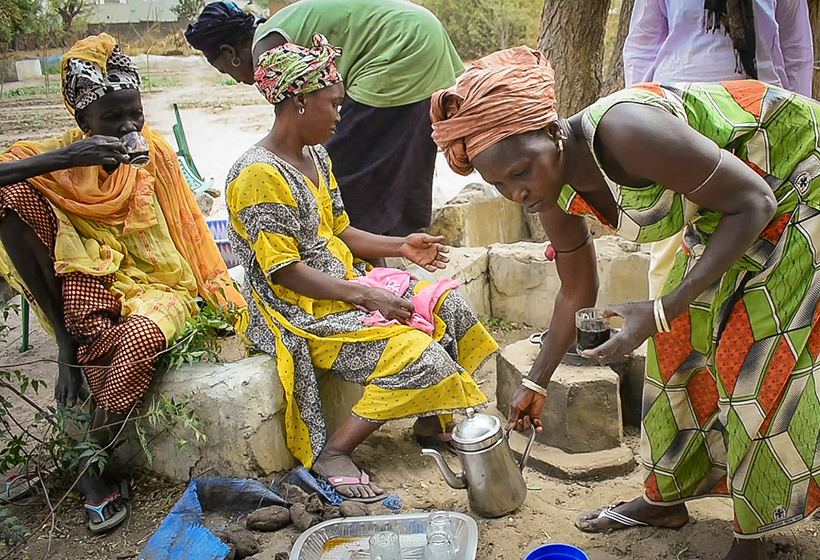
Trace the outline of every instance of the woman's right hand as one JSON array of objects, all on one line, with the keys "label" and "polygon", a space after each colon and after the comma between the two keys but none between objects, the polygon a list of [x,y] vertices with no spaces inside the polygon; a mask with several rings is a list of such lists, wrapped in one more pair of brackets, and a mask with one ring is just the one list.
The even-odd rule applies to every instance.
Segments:
[{"label": "woman's right hand", "polygon": [[368,288],[363,297],[362,306],[371,311],[379,311],[386,319],[390,320],[394,319],[406,324],[414,313],[414,308],[411,302],[396,296],[391,292],[385,289],[377,288]]},{"label": "woman's right hand", "polygon": [[99,136],[95,135],[75,142],[65,147],[65,154],[68,159],[69,167],[105,166],[114,167],[122,163],[128,163],[130,159],[126,152],[126,148],[120,139],[112,136]]},{"label": "woman's right hand", "polygon": [[545,403],[546,397],[540,394],[522,387],[517,391],[512,400],[510,407],[509,422],[507,428],[508,430],[513,429],[517,431],[529,431],[531,426],[535,426],[536,432],[541,432],[543,429],[541,418],[541,413]]}]

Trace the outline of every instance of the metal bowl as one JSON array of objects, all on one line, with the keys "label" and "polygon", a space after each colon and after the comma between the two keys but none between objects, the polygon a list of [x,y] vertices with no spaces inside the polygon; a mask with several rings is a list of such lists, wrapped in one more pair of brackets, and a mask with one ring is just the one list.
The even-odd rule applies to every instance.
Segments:
[{"label": "metal bowl", "polygon": [[[301,535],[294,545],[290,554],[290,560],[370,560],[368,538],[378,532],[388,530],[399,534],[403,560],[423,560],[426,541],[425,521],[430,513],[421,512],[406,514],[333,519],[319,524],[309,529]],[[478,542],[478,530],[476,522],[469,516],[456,512],[448,512],[452,523],[452,528],[457,548],[455,560],[475,560]]]}]

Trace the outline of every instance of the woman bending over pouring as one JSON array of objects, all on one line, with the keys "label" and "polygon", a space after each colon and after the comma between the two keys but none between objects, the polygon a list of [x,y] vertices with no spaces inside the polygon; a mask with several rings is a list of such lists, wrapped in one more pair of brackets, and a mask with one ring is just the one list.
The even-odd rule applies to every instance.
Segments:
[{"label": "woman bending over pouring", "polygon": [[[451,413],[486,403],[486,399],[470,375],[498,348],[450,282],[432,284],[418,281],[405,272],[393,269],[373,269],[362,260],[400,255],[430,270],[444,268],[447,260],[441,237],[415,233],[402,238],[371,234],[350,226],[326,151],[319,145],[334,134],[345,90],[334,62],[338,52],[317,34],[310,49],[287,42],[263,54],[255,75],[256,85],[275,108],[275,123],[269,134],[243,154],[229,173],[226,197],[231,215],[229,238],[246,271],[245,290],[251,321],[248,337],[260,349],[276,357],[280,376],[287,395],[286,425],[288,446],[298,460],[329,480],[344,497],[373,501],[383,492],[351,460],[351,451],[387,420],[417,416],[414,430],[418,438],[446,441],[445,427]],[[346,381],[365,385],[364,395],[339,429],[326,441],[325,422],[317,387],[316,369],[326,370]]]},{"label": "woman bending over pouring", "polygon": [[574,312],[595,303],[598,284],[594,248],[583,216],[593,216],[624,238],[642,243],[664,239],[685,228],[684,240],[659,299],[612,306],[608,313],[624,317],[624,329],[587,355],[604,361],[620,358],[649,338],[642,427],[642,464],[645,470],[645,495],[632,501],[581,515],[576,525],[585,532],[604,532],[636,526],[680,527],[689,521],[685,500],[710,495],[729,496],[733,501],[735,538],[726,559],[765,559],[762,535],[808,518],[820,505],[820,382],[818,304],[820,296],[820,157],[817,128],[820,106],[813,100],[753,80],[712,84],[643,84],[605,97],[574,116],[562,119],[555,110],[554,73],[541,53],[522,47],[498,52],[476,62],[451,90],[436,93],[433,102],[434,139],[445,151],[452,169],[463,174],[475,168],[506,197],[539,215],[553,245],[561,284],[547,338],[526,382],[513,399],[509,424],[518,430],[539,427],[548,381],[574,337]]}]

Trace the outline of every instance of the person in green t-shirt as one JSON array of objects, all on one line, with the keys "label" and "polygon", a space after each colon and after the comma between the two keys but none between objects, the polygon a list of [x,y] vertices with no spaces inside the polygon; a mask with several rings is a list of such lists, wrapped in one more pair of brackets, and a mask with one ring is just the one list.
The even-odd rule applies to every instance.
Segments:
[{"label": "person in green t-shirt", "polygon": [[255,62],[262,53],[287,42],[308,46],[314,33],[324,34],[332,44],[343,49],[337,63],[347,94],[340,110],[342,118],[335,135],[326,144],[351,222],[355,227],[378,234],[403,235],[425,228],[430,224],[432,209],[432,183],[437,148],[431,138],[430,99],[433,92],[453,86],[464,67],[441,22],[428,10],[406,0],[301,0],[284,8],[264,22],[244,12],[231,2],[219,1],[206,6],[199,18],[185,33],[189,43],[203,52],[211,65],[243,83],[252,84]]}]

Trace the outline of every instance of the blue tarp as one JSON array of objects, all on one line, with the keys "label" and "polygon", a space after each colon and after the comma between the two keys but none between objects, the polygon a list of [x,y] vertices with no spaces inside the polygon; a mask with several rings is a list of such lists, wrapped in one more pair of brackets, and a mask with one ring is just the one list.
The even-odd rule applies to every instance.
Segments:
[{"label": "blue tarp", "polygon": [[202,525],[202,512],[219,511],[252,511],[260,507],[275,505],[287,506],[287,502],[260,482],[252,479],[206,478],[193,479],[184,493],[139,556],[139,560],[224,560],[230,551],[229,547]]},{"label": "blue tarp", "polygon": [[[315,479],[305,467],[297,467],[270,489],[259,481],[250,479],[216,478],[193,478],[188,487],[141,553],[137,560],[224,560],[229,552],[229,547],[213,534],[202,523],[203,513],[223,511],[250,512],[259,508],[274,505],[289,506],[281,485],[285,483],[300,487],[308,493],[318,492],[329,504],[339,505],[343,498],[325,481]],[[384,505],[394,511],[401,510],[402,500],[397,494],[385,497]]]}]

